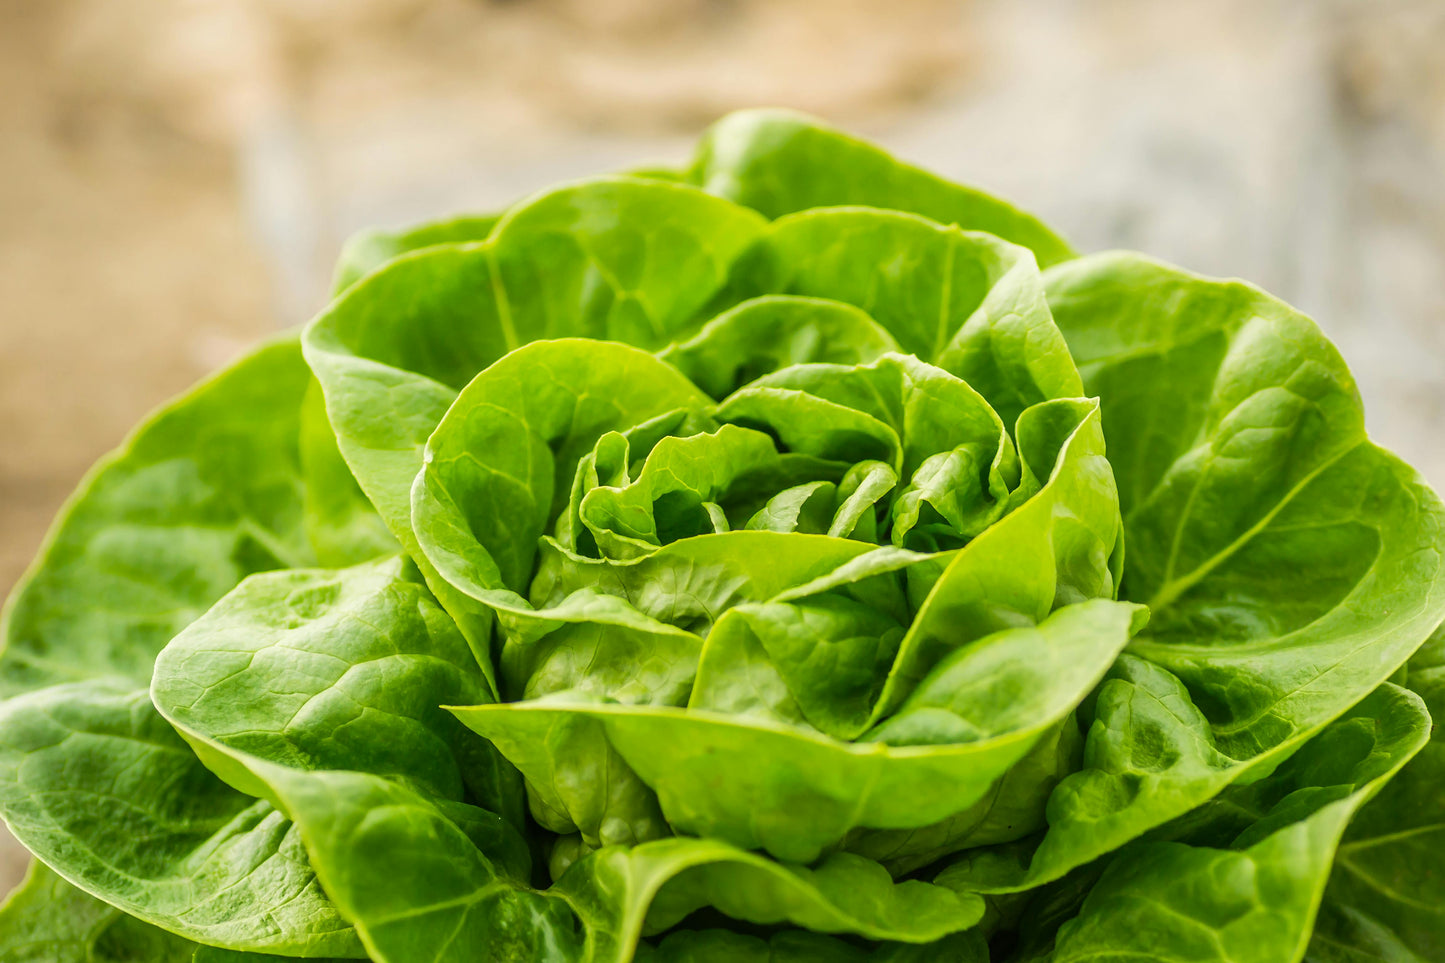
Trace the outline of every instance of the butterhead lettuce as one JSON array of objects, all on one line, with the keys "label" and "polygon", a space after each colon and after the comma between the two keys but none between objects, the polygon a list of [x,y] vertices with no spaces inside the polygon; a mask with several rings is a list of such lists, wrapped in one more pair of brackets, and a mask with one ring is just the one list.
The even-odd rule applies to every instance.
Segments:
[{"label": "butterhead lettuce", "polygon": [[362,235],[343,252],[333,302],[302,331],[269,343],[152,416],[84,481],[5,609],[0,688],[0,814],[37,862],[0,913],[4,960],[259,963],[289,958],[415,963],[1178,961],[1254,963],[1445,960],[1445,774],[1431,719],[1442,697],[1445,507],[1414,470],[1369,441],[1353,377],[1312,321],[1251,285],[1203,278],[1130,252],[1080,256],[1035,217],[796,114],[751,110],[719,121],[684,168],[597,177],[548,190],[501,213]]}]

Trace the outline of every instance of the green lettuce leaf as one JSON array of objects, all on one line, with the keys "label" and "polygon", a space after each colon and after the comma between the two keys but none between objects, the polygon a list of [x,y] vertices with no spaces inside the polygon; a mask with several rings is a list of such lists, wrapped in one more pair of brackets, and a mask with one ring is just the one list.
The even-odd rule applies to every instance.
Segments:
[{"label": "green lettuce leaf", "polygon": [[535,959],[605,963],[630,959],[640,934],[669,926],[711,900],[728,914],[757,923],[789,921],[823,931],[927,943],[974,924],[984,911],[981,900],[920,882],[894,884],[884,869],[860,857],[840,856],[815,869],[778,864],[712,840],[662,840],[631,849],[603,849],[574,863],[554,888],[542,894],[499,878],[492,864],[434,804],[395,783],[359,773],[303,773],[278,767],[267,776],[302,829],[325,886],[358,929],[372,959],[384,963]]},{"label": "green lettuce leaf", "polygon": [[[1445,836],[1445,733],[1437,723],[1431,727],[1431,742],[1356,816],[1339,847],[1324,904],[1307,959],[1321,963],[1372,960],[1407,963],[1445,959],[1445,879],[1438,855]],[[1434,720],[1445,718],[1445,633],[1438,630],[1410,662],[1406,681],[1424,700]]]},{"label": "green lettuce leaf", "polygon": [[810,963],[966,963],[989,963],[988,944],[975,932],[961,933],[927,945],[886,943],[865,948],[834,938],[806,931],[785,930],[766,939],[724,930],[680,930],[669,934],[655,946],[640,946],[636,959],[645,963]]},{"label": "green lettuce leaf", "polygon": [[[1007,630],[959,651],[959,657],[941,664],[937,675],[984,673],[984,680],[957,704],[933,694],[926,680],[889,724],[913,729],[910,740],[896,746],[881,741],[841,742],[800,727],[744,715],[726,715],[706,710],[567,701],[566,694],[536,701],[452,709],[464,723],[488,738],[534,782],[547,778],[545,754],[529,747],[545,745],[551,731],[579,717],[594,719],[625,764],[658,793],[662,811],[672,826],[685,833],[722,838],[745,848],[763,848],[782,859],[810,862],[856,827],[903,828],[927,826],[973,804],[1082,698],[1128,639],[1137,609],[1103,600],[1065,608],[1038,629]],[[1057,677],[1056,687],[1034,694],[1052,715],[1032,716],[1022,726],[1008,715],[1006,695],[1030,684],[988,668],[997,655],[1017,645],[1036,646],[1037,658],[1014,668],[1049,675],[1068,663],[1079,675]],[[985,728],[969,730],[968,716],[976,713]]]},{"label": "green lettuce leaf", "polygon": [[193,963],[198,945],[126,915],[115,908],[80,891],[38,861],[32,864],[25,879],[0,908],[0,955],[10,963],[126,963],[143,959],[149,963]]},{"label": "green lettuce leaf", "polygon": [[939,222],[990,233],[1031,250],[1045,267],[1074,256],[1066,241],[1037,219],[990,195],[952,183],[895,159],[881,149],[836,130],[802,114],[779,110],[746,110],[727,115],[704,134],[687,175],[689,180],[709,191],[760,211],[770,218],[814,208],[855,205],[917,213]]},{"label": "green lettuce leaf", "polygon": [[1046,399],[1081,395],[1078,372],[1050,313],[1037,265],[1029,251],[989,235],[895,211],[848,207],[808,210],[777,219],[737,267],[731,283],[738,294],[782,293],[826,298],[862,308],[907,351],[964,379],[988,400],[1010,426],[1024,408]]},{"label": "green lettuce leaf", "polygon": [[0,625],[4,656],[0,661],[0,694],[12,695],[57,684],[120,675],[142,686],[148,683],[153,659],[166,642],[250,573],[315,563],[305,529],[298,436],[301,405],[310,376],[292,335],[265,346],[163,408],[141,425],[120,449],[99,462],[67,503],[34,564],[9,598]]},{"label": "green lettuce leaf", "polygon": [[359,235],[342,254],[333,303],[298,337],[278,338],[159,411],[83,482],[0,619],[0,816],[40,861],[0,913],[0,958],[265,963],[299,957],[396,963],[718,961],[1387,961],[1445,961],[1438,850],[1445,771],[1428,712],[1445,712],[1445,507],[1412,469],[1370,442],[1352,375],[1310,319],[1247,284],[1202,278],[1131,253],[1076,257],[1056,233],[1006,202],[942,180],[810,119],[782,111],[742,111],[713,126],[684,170],[645,170],[565,184],[491,215]]},{"label": "green lettuce leaf", "polygon": [[1305,746],[1266,781],[1250,787],[1232,802],[1258,816],[1226,849],[1180,842],[1139,842],[1121,850],[1084,901],[1079,916],[1059,929],[1054,963],[1134,959],[1143,954],[1166,961],[1262,963],[1294,963],[1303,957],[1336,848],[1350,819],[1425,743],[1430,719],[1420,699],[1408,690],[1386,685]]},{"label": "green lettuce leaf", "polygon": [[368,274],[385,264],[403,255],[428,248],[457,243],[485,241],[502,215],[462,215],[419,224],[398,230],[370,229],[361,231],[348,238],[339,254],[334,270],[332,290],[333,297],[339,296]]},{"label": "green lettuce leaf", "polygon": [[[0,953],[8,963],[282,963],[287,957],[222,949],[195,943],[129,916],[74,887],[38,861],[32,864],[23,882],[0,907]],[[336,961],[313,957],[314,963],[332,963]]]},{"label": "green lettuce leaf", "polygon": [[[305,770],[354,770],[388,777],[432,797],[459,803],[474,801],[518,830],[523,829],[518,778],[509,765],[441,709],[442,704],[488,698],[485,681],[456,625],[426,591],[414,566],[395,557],[341,571],[297,570],[253,576],[170,642],[158,658],[151,686],[152,701],[213,772],[243,793],[276,801],[264,782],[245,767],[250,756]],[[527,876],[525,844],[500,822],[491,831],[522,866],[517,875]]]},{"label": "green lettuce leaf", "polygon": [[[1232,783],[1259,778],[1398,669],[1445,615],[1440,546],[1445,508],[1416,472],[1367,440],[1356,387],[1334,348],[1307,318],[1246,284],[1208,280],[1133,254],[1106,254],[1079,259],[1049,271],[1050,303],[1090,390],[1099,394],[1130,552],[1119,594],[1150,605],[1151,624],[1099,693],[1081,771],[1061,781],[1048,803],[1049,828],[1042,838],[1001,851],[977,851],[949,870],[952,882],[992,892],[1019,891],[1051,880],[1206,802]],[[1140,754],[1140,745],[1168,749]]]},{"label": "green lettuce leaf", "polygon": [[321,890],[293,824],[268,803],[236,791],[214,776],[152,706],[146,690],[124,679],[61,684],[0,703],[0,808],[14,837],[68,880],[130,915],[201,942],[286,955],[357,957],[364,956],[353,932]]}]

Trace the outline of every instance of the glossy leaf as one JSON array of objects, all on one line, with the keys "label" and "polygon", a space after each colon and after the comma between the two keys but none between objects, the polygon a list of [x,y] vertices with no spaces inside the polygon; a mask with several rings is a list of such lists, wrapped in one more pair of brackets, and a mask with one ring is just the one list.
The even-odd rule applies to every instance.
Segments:
[{"label": "glossy leaf", "polygon": [[1445,868],[1441,867],[1440,848],[1445,836],[1445,732],[1437,721],[1445,717],[1445,633],[1437,631],[1410,663],[1406,681],[1424,700],[1434,720],[1429,744],[1360,812],[1349,828],[1337,854],[1319,925],[1306,958],[1321,963],[1374,959],[1411,962],[1445,959]]},{"label": "glossy leaf", "polygon": [[705,405],[709,399],[676,372],[635,348],[581,340],[539,342],[518,350],[484,371],[463,391],[428,443],[426,465],[412,493],[417,535],[427,556],[452,583],[482,602],[499,592],[512,599],[526,590],[537,542],[566,502],[577,463],[601,435],[679,408]]},{"label": "glossy leaf", "polygon": [[34,862],[23,881],[0,908],[0,955],[9,963],[123,963],[142,959],[151,963],[192,963],[198,945],[128,916],[113,907],[78,890],[41,863]]},{"label": "glossy leaf", "polygon": [[[927,826],[975,803],[1010,766],[1024,756],[1045,730],[1072,710],[1128,639],[1135,610],[1129,606],[1103,601],[1067,608],[1042,628],[1013,630],[961,650],[956,663],[942,665],[939,672],[985,670],[992,650],[1005,651],[1015,644],[1038,644],[1047,658],[1020,663],[1046,676],[1065,663],[1080,673],[1071,680],[1059,675],[1056,690],[1044,689],[1036,696],[1050,707],[1021,727],[990,711],[986,697],[976,706],[984,717],[997,718],[998,729],[976,731],[959,739],[957,721],[930,728],[930,719],[956,720],[955,707],[937,706],[926,685],[895,719],[900,727],[916,712],[915,740],[925,732],[934,738],[927,746],[840,742],[797,726],[715,711],[551,700],[453,709],[463,722],[493,742],[532,779],[536,746],[544,745],[549,733],[580,718],[595,720],[618,755],[657,794],[670,825],[684,832],[724,839],[745,848],[763,848],[783,859],[810,862],[856,827],[905,828]],[[995,677],[1002,691],[1018,692],[1014,682]],[[1065,657],[1068,646],[1082,647]]]},{"label": "glossy leaf", "polygon": [[1043,400],[1081,395],[1079,375],[1052,318],[1036,263],[1029,252],[991,235],[967,231],[909,214],[865,208],[826,208],[789,215],[776,221],[735,272],[733,284],[742,293],[784,293],[836,300],[862,309],[892,335],[903,349],[968,381],[1010,426],[1024,408]]},{"label": "glossy leaf", "polygon": [[[287,957],[225,949],[195,943],[129,916],[71,885],[41,863],[34,862],[22,883],[0,907],[0,953],[8,963],[283,963]],[[336,962],[314,957],[315,963]]]},{"label": "glossy leaf", "polygon": [[1167,842],[1140,842],[1121,851],[1085,900],[1079,917],[1059,930],[1055,963],[1085,960],[1127,960],[1145,952],[1161,960],[1293,963],[1302,958],[1328,874],[1331,858],[1352,814],[1423,745],[1429,718],[1418,696],[1388,685],[1311,742],[1266,782],[1251,788],[1247,801],[1259,807],[1260,817],[1226,849]]},{"label": "glossy leaf", "polygon": [[321,891],[294,826],[269,804],[239,793],[215,777],[151,705],[147,692],[121,680],[97,680],[51,687],[0,703],[0,810],[15,837],[63,876],[130,915],[196,940],[254,951],[349,957],[362,956],[355,935]]},{"label": "glossy leaf", "polygon": [[672,365],[714,398],[721,399],[761,376],[795,364],[826,363],[852,365],[865,364],[899,348],[891,335],[860,309],[837,301],[781,295],[767,295],[749,300],[715,317],[688,341],[673,343],[658,356]]},{"label": "glossy leaf", "polygon": [[526,876],[525,846],[499,819],[522,828],[518,779],[510,767],[439,708],[444,703],[487,699],[486,683],[456,625],[431,597],[408,562],[394,558],[341,571],[297,570],[251,577],[168,645],[157,661],[151,692],[155,705],[217,775],[246,794],[275,801],[275,794],[248,764],[253,757],[304,770],[352,770],[389,777],[435,798],[460,803],[474,799],[491,813],[477,815]]},{"label": "glossy leaf", "polygon": [[398,230],[366,229],[349,237],[338,256],[333,278],[333,296],[339,295],[366,275],[383,265],[403,255],[427,248],[449,244],[484,241],[500,219],[502,215],[463,215],[420,224]]},{"label": "glossy leaf", "polygon": [[1048,265],[1073,256],[1066,242],[1035,218],[987,194],[949,182],[897,160],[880,149],[797,113],[778,110],[747,110],[724,117],[703,136],[688,176],[707,190],[761,211],[770,218],[818,207],[858,205],[918,213],[939,222],[990,233],[1033,250],[1041,264]]},{"label": "glossy leaf", "polygon": [[0,693],[11,695],[56,684],[116,674],[145,686],[157,651],[249,573],[314,563],[304,529],[298,435],[301,404],[309,377],[293,336],[265,346],[157,412],[118,450],[96,466],[67,504],[34,564],[6,604],[3,620],[4,658],[0,662]]},{"label": "glossy leaf", "polygon": [[400,545],[360,488],[342,456],[328,419],[319,383],[313,379],[307,389],[301,406],[300,445],[305,529],[319,564],[328,567],[343,567],[399,552]]},{"label": "glossy leaf", "polygon": [[[1445,508],[1414,471],[1367,441],[1354,384],[1335,351],[1308,319],[1248,285],[1204,279],[1132,254],[1109,254],[1081,259],[1048,272],[1050,302],[1091,391],[1099,393],[1130,549],[1120,595],[1150,604],[1151,626],[1100,696],[1081,771],[1062,782],[1049,802],[1049,830],[1033,848],[973,854],[951,872],[985,890],[1018,890],[1046,882],[1207,801],[1231,783],[1258,778],[1394,672],[1445,614],[1440,547]],[[1169,746],[1171,751],[1139,756],[1138,745]],[[1157,404],[1162,385],[1168,385],[1173,404]]]},{"label": "glossy leaf", "polygon": [[500,880],[488,860],[443,816],[421,797],[376,777],[340,773],[309,775],[287,770],[271,776],[298,821],[329,892],[358,927],[373,959],[383,963],[532,959],[573,960],[606,963],[630,959],[638,937],[652,927],[665,927],[715,897],[725,911],[760,924],[788,920],[828,931],[927,942],[972,925],[983,911],[981,901],[923,883],[894,884],[883,869],[858,857],[840,857],[814,870],[784,866],[711,840],[664,840],[633,849],[605,849],[576,862],[549,893],[537,893]]}]

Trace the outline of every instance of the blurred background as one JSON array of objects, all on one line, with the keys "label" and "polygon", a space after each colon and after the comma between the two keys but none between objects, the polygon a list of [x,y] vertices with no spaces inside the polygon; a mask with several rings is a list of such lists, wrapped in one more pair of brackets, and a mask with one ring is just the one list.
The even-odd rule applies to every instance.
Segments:
[{"label": "blurred background", "polygon": [[[306,320],[324,303],[333,257],[349,232],[467,210],[486,211],[557,180],[653,160],[681,160],[699,129],[727,109],[766,104],[800,107],[879,141],[902,157],[1010,197],[1062,230],[1082,250],[1136,247],[1207,273],[1247,277],[1312,314],[1339,345],[1361,382],[1373,434],[1445,486],[1445,452],[1435,429],[1445,408],[1445,3],[1434,0],[387,0],[0,0],[0,593],[18,577],[67,491],[149,409],[271,331]],[[18,878],[22,854],[0,845],[0,886]]]}]

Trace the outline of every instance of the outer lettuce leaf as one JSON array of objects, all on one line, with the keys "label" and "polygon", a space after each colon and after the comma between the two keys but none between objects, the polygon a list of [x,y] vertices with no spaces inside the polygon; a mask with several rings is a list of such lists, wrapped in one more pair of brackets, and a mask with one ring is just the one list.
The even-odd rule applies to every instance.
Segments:
[{"label": "outer lettuce leaf", "polygon": [[[485,241],[504,214],[459,215],[415,224],[397,229],[365,229],[349,237],[339,253],[333,276],[333,297],[338,296],[363,277],[385,264],[411,252],[449,244]],[[649,166],[627,170],[625,174],[635,177],[676,182],[685,180],[679,172],[664,166]]]},{"label": "outer lettuce leaf", "polygon": [[243,949],[297,955],[356,957],[363,955],[353,932],[322,893],[294,826],[268,803],[240,794],[215,777],[152,706],[147,692],[127,680],[97,680],[50,687],[0,703],[0,807],[14,836],[69,881],[131,915],[196,940]]},{"label": "outer lettuce leaf", "polygon": [[116,453],[101,463],[72,498],[36,564],[7,606],[4,631],[7,645],[0,672],[14,697],[0,707],[0,810],[18,839],[83,888],[144,919],[214,941],[264,949],[349,955],[360,950],[348,926],[330,910],[287,822],[268,805],[238,794],[210,775],[152,708],[145,691],[154,657],[167,640],[250,573],[311,563],[298,436],[302,401],[309,378],[294,336],[267,345],[159,411]]},{"label": "outer lettuce leaf", "polygon": [[[289,958],[217,948],[198,944],[131,917],[75,888],[37,861],[33,863],[24,881],[0,908],[0,955],[9,963],[280,963]],[[331,961],[314,958],[319,963]]]},{"label": "outer lettuce leaf", "polygon": [[[169,644],[158,659],[151,687],[152,701],[214,772],[243,793],[276,801],[266,785],[244,766],[250,756],[305,770],[355,770],[392,778],[433,798],[457,802],[474,801],[522,830],[519,779],[510,766],[439,707],[452,701],[480,701],[488,698],[485,681],[458,629],[427,592],[411,563],[394,558],[339,571],[301,570],[265,574],[247,580]],[[498,822],[491,830],[526,877],[526,850],[520,838]]]},{"label": "outer lettuce leaf", "polygon": [[778,864],[712,840],[664,840],[631,849],[604,849],[573,864],[554,889],[541,894],[499,879],[491,864],[432,803],[392,782],[356,773],[307,774],[281,769],[267,775],[302,828],[322,880],[361,934],[371,958],[382,963],[533,959],[603,963],[629,960],[639,935],[650,928],[670,925],[711,900],[739,917],[761,923],[789,921],[827,931],[927,942],[972,925],[982,913],[982,901],[918,882],[894,884],[882,868],[858,857],[840,857],[814,870]]},{"label": "outer lettuce leaf", "polygon": [[[1318,963],[1376,960],[1398,963],[1445,960],[1445,876],[1441,870],[1441,841],[1445,839],[1445,730],[1435,723],[1430,742],[1353,820],[1339,849],[1321,915],[1307,958]],[[1438,630],[1409,663],[1408,685],[1422,696],[1435,721],[1445,717],[1445,632]]]},{"label": "outer lettuce leaf", "polygon": [[970,230],[985,231],[1032,250],[1045,267],[1074,256],[1066,242],[1037,219],[992,196],[947,181],[896,160],[881,149],[836,130],[802,114],[779,110],[749,110],[732,113],[715,124],[702,138],[687,177],[707,190],[758,210],[770,218],[818,207],[857,205],[911,212]]},{"label": "outer lettuce leaf", "polygon": [[1085,900],[1080,915],[1059,930],[1054,962],[1149,959],[1195,963],[1296,963],[1305,952],[1335,849],[1351,817],[1426,741],[1430,718],[1418,696],[1388,684],[1302,749],[1271,778],[1241,794],[1234,804],[1254,808],[1257,819],[1226,849],[1172,842],[1142,842],[1122,849]]},{"label": "outer lettuce leaf", "polygon": [[458,825],[429,800],[389,780],[356,772],[303,772],[252,759],[248,766],[265,780],[301,828],[312,863],[343,914],[355,924],[370,958],[378,963],[507,961],[581,959],[582,935],[567,903],[509,880]]},{"label": "outer lettuce leaf", "polygon": [[[1062,781],[1049,801],[1049,831],[1033,845],[973,854],[950,871],[954,884],[1010,892],[1046,883],[1210,799],[1231,783],[1258,778],[1399,668],[1445,614],[1441,548],[1445,508],[1415,472],[1366,440],[1355,386],[1335,351],[1309,320],[1246,284],[1205,280],[1135,255],[1110,254],[1082,259],[1049,271],[1050,302],[1090,389],[1100,396],[1131,554],[1120,595],[1150,604],[1151,627],[1100,694],[1081,772]],[[1170,747],[1140,757],[1138,745]]]},{"label": "outer lettuce leaf", "polygon": [[303,501],[306,534],[314,549],[317,562],[326,567],[344,567],[399,552],[400,546],[359,486],[342,456],[327,416],[319,383],[313,378],[306,391],[302,405],[300,429],[301,470],[304,481]]},{"label": "outer lettuce leaf", "polygon": [[115,908],[78,890],[38,861],[33,863],[24,881],[0,909],[0,955],[9,963],[128,963],[141,960],[151,963],[193,963],[197,945],[121,913]]},{"label": "outer lettuce leaf", "polygon": [[301,404],[309,377],[293,335],[271,343],[166,406],[141,425],[121,449],[99,462],[68,502],[35,563],[6,603],[3,620],[4,658],[0,662],[0,693],[11,695],[55,684],[105,676],[123,676],[142,686],[149,681],[152,658],[169,639],[251,572],[315,563],[304,527],[298,436]]},{"label": "outer lettuce leaf", "polygon": [[17,837],[74,883],[131,914],[200,941],[241,949],[300,955],[360,956],[362,947],[321,889],[294,824],[272,806],[281,798],[259,765],[377,771],[423,790],[510,878],[527,879],[529,854],[514,825],[521,823],[519,782],[514,771],[439,708],[445,700],[486,698],[486,685],[457,629],[400,561],[390,560],[336,573],[304,570],[263,574],[248,580],[171,642],[158,660],[151,695],[167,716],[158,716],[145,692],[103,682],[54,687],[9,701],[0,710],[0,802]]},{"label": "outer lettuce leaf", "polygon": [[[1246,284],[1207,280],[1132,254],[1105,254],[1058,268],[1047,277],[1050,301],[1090,390],[1099,394],[1129,536],[1131,560],[1123,593],[1152,606],[1151,635],[1161,643],[1149,655],[1209,692],[1212,713],[1248,716],[1253,705],[1234,708],[1191,663],[1195,644],[1212,646],[1224,658],[1228,643],[1331,642],[1370,619],[1393,650],[1391,672],[1441,618],[1441,602],[1433,586],[1432,548],[1440,543],[1441,514],[1437,500],[1410,469],[1367,443],[1356,386],[1338,354],[1309,319]],[[1270,744],[1278,733],[1243,721],[1230,740],[1251,753]],[[1174,404],[1156,403],[1166,385]]]}]

